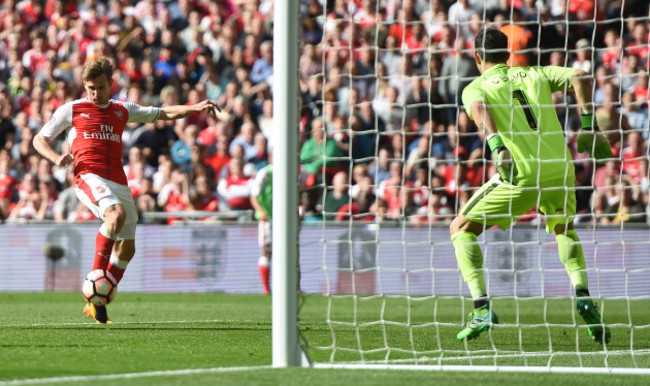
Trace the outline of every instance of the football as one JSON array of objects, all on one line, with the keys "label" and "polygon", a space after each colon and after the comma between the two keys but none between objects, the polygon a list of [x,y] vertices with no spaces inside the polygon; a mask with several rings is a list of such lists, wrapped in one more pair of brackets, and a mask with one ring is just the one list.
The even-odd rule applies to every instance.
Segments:
[{"label": "football", "polygon": [[99,306],[104,306],[112,301],[117,291],[117,283],[115,278],[111,273],[106,270],[101,269],[97,269],[90,272],[85,278],[82,285],[82,294],[87,301]]}]

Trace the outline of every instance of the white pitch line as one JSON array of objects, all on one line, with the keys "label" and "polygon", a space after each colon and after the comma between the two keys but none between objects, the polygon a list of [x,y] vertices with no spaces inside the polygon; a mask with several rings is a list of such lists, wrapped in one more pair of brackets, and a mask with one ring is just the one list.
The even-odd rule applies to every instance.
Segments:
[{"label": "white pitch line", "polygon": [[[559,351],[551,353],[549,352],[512,352],[508,354],[479,355],[463,356],[437,358],[429,357],[416,358],[418,362],[445,362],[464,361],[484,359],[503,359],[525,357],[529,358],[538,357],[567,356],[595,356],[600,355],[604,356],[633,355],[645,355],[650,354],[650,349],[645,349],[632,352],[628,350],[596,351],[582,352]],[[396,359],[387,361],[383,360],[366,361],[362,363],[368,364],[389,364],[412,363],[416,361],[416,359]],[[353,362],[360,364],[362,362]]]},{"label": "white pitch line", "polygon": [[[150,324],[178,324],[201,323],[260,323],[260,320],[180,320],[176,321],[138,321],[114,322],[110,325],[127,325]],[[52,327],[75,326],[95,326],[99,324],[92,322],[69,322],[67,323],[38,323],[16,324],[0,324],[0,328],[10,327],[14,328],[19,327]]]},{"label": "white pitch line", "polygon": [[200,374],[218,373],[222,373],[242,371],[253,371],[267,369],[271,369],[273,366],[250,366],[248,367],[223,367],[215,368],[193,369],[172,370],[164,371],[155,371],[135,373],[96,375],[70,376],[43,378],[24,379],[8,381],[0,381],[0,386],[13,386],[39,384],[52,383],[60,383],[83,382],[122,379],[130,379],[147,377],[170,376],[176,376]]}]

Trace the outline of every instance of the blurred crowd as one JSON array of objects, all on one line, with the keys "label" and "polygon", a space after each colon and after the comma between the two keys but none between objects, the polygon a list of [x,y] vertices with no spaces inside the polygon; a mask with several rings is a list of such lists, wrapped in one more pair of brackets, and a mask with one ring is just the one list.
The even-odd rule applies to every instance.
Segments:
[{"label": "blurred crowd", "polygon": [[[576,163],[579,220],[602,223],[645,222],[649,196],[648,163],[648,1],[556,0],[302,0],[299,72],[300,84],[300,208],[304,221],[331,220],[405,221],[424,223],[450,220],[473,192],[495,173],[488,147],[464,110],[460,98],[463,88],[479,75],[473,57],[474,36],[483,28],[494,25],[508,35],[512,49],[510,65],[556,65],[580,68],[593,76],[597,121],[610,140],[615,158],[602,166],[590,163],[587,155],[574,151],[581,118],[570,93],[556,93],[557,110]],[[85,96],[80,73],[85,62],[104,55],[115,63],[112,98],[157,106],[196,103],[207,98],[218,102],[224,112],[218,118],[196,114],[182,120],[128,125],[123,137],[125,173],[139,209],[142,213],[169,212],[168,223],[181,219],[177,212],[201,211],[199,219],[222,219],[250,209],[251,182],[257,170],[272,162],[273,141],[279,137],[273,123],[273,0],[22,0],[4,0],[0,9],[0,218],[11,220],[93,221],[94,216],[78,203],[71,185],[71,171],[54,167],[36,154],[30,140],[60,105]],[[62,135],[55,145],[60,152],[69,151]],[[521,221],[541,221],[535,209]]]}]

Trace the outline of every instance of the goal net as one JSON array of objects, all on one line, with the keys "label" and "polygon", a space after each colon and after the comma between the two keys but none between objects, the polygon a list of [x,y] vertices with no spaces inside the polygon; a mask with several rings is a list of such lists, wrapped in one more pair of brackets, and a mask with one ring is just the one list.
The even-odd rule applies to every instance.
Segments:
[{"label": "goal net", "polygon": [[[299,241],[300,267],[300,334],[311,362],[328,366],[426,366],[439,369],[636,372],[650,373],[650,241],[646,217],[648,198],[648,2],[543,1],[346,0],[311,3],[302,9],[300,72],[302,96],[300,198],[302,218]],[[602,346],[593,341],[576,309],[577,297],[558,254],[555,236],[546,232],[546,218],[535,206],[506,230],[487,228],[478,239],[483,254],[485,281],[492,309],[498,313],[500,323],[471,341],[456,339],[474,305],[460,272],[450,238],[449,224],[473,194],[497,172],[482,134],[468,117],[460,97],[463,89],[479,75],[474,58],[474,37],[485,27],[497,27],[509,36],[510,66],[555,65],[582,69],[592,78],[596,117],[612,148],[614,158],[600,165],[575,149],[581,121],[573,91],[555,92],[552,99],[575,163],[577,208],[575,225],[583,247],[590,292],[611,332],[611,342]]]}]

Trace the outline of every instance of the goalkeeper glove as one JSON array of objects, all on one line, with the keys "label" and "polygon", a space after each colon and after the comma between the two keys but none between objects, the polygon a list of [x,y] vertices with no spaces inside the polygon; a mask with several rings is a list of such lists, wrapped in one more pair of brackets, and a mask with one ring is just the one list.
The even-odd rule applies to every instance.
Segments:
[{"label": "goalkeeper glove", "polygon": [[582,113],[582,128],[578,136],[577,143],[577,149],[578,153],[583,153],[587,149],[591,158],[595,158],[597,160],[601,160],[614,157],[607,139],[600,130],[593,114],[586,114]]},{"label": "goalkeeper glove", "polygon": [[516,184],[517,168],[510,150],[507,148],[498,134],[493,134],[487,139],[488,145],[493,153],[497,170],[503,182],[508,182],[512,184]]}]

